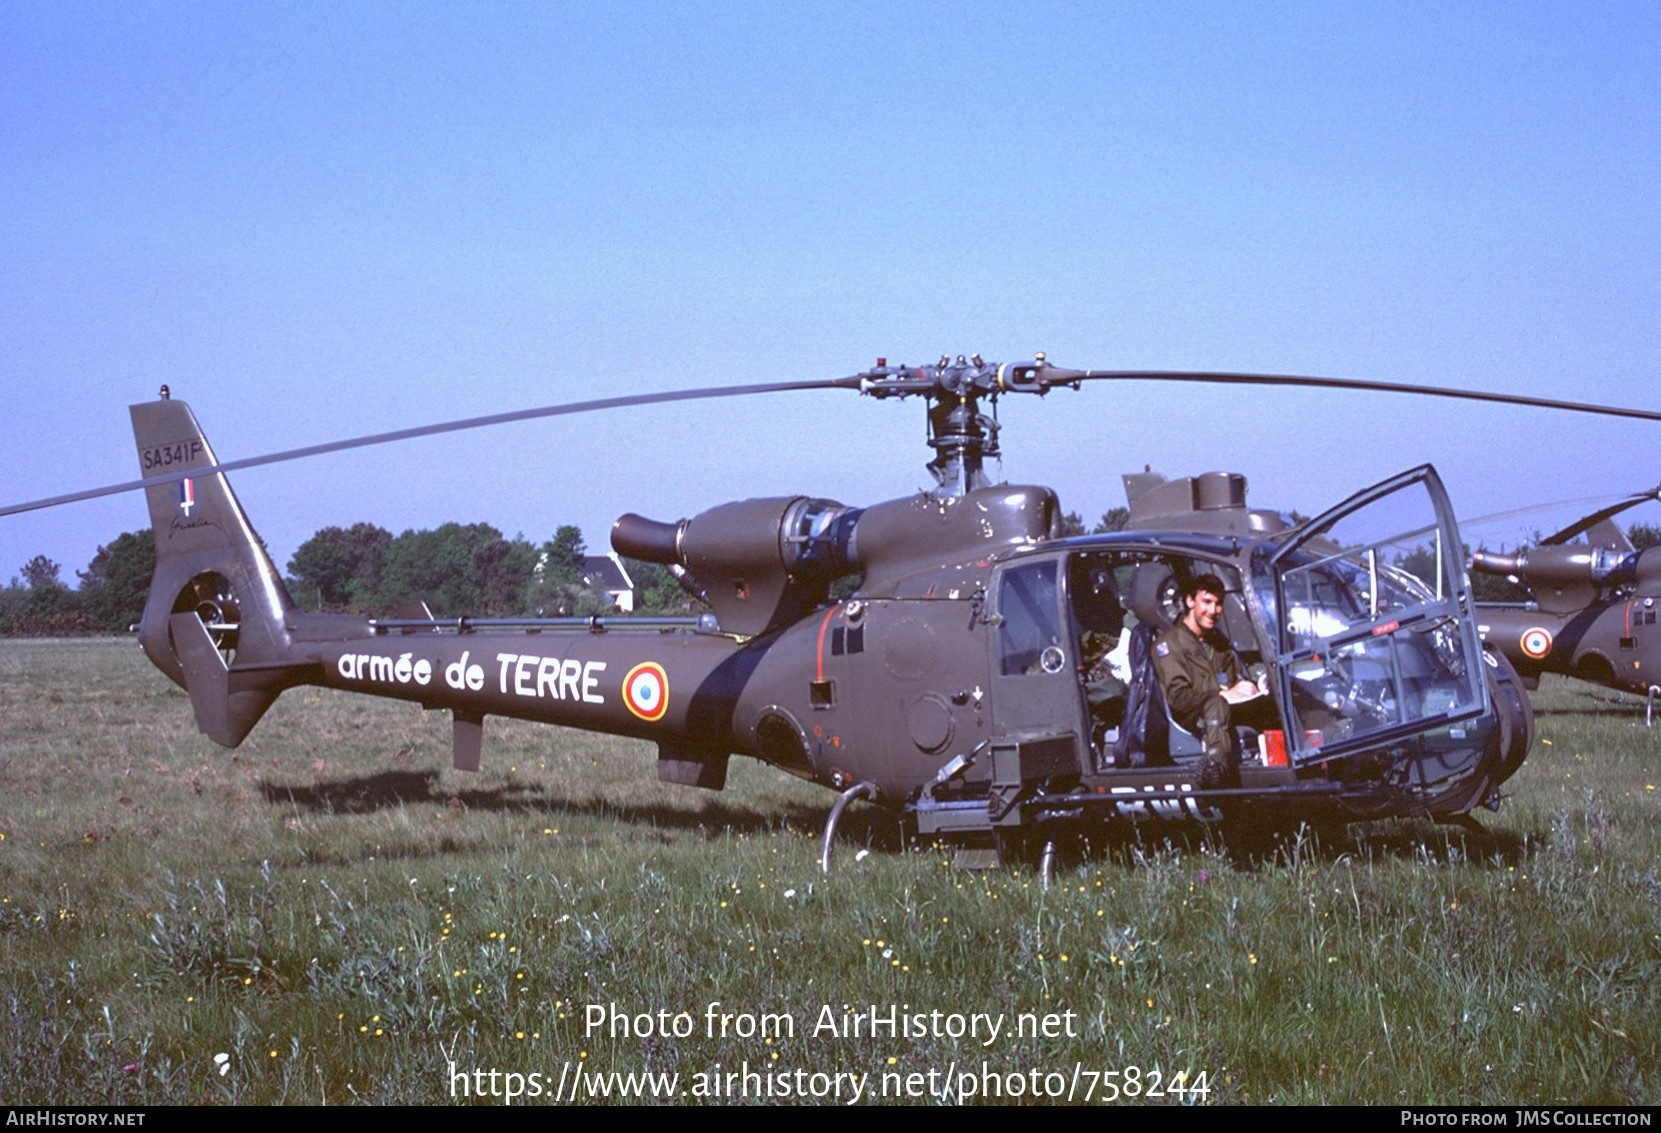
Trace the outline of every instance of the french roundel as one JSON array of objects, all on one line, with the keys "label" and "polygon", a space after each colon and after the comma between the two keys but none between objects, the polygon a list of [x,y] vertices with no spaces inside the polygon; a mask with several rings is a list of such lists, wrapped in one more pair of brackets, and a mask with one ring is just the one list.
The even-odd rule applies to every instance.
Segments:
[{"label": "french roundel", "polygon": [[648,661],[637,664],[626,675],[623,686],[623,698],[626,706],[634,715],[648,722],[654,722],[662,718],[667,710],[669,693],[666,672],[660,664]]},{"label": "french roundel", "polygon": [[1521,637],[1520,644],[1524,654],[1531,658],[1537,659],[1544,658],[1550,651],[1552,647],[1552,638],[1549,632],[1543,628],[1536,627],[1526,630]]}]

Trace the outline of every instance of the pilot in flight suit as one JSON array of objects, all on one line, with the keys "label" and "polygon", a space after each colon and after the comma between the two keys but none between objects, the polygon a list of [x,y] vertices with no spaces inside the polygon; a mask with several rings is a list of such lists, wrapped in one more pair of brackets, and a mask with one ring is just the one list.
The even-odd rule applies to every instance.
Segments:
[{"label": "pilot in flight suit", "polygon": [[1154,648],[1154,665],[1171,715],[1179,726],[1201,738],[1205,748],[1201,766],[1201,783],[1205,786],[1220,786],[1233,777],[1237,756],[1232,726],[1232,705],[1259,696],[1261,691],[1245,675],[1239,657],[1215,627],[1223,608],[1224,584],[1217,576],[1207,574],[1192,580],[1183,596],[1187,612],[1179,622],[1159,636]]}]

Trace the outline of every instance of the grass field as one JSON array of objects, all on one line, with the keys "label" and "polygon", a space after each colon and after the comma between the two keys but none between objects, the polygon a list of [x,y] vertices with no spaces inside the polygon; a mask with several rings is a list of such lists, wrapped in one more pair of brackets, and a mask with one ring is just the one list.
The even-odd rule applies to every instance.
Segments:
[{"label": "grass field", "polygon": [[[449,719],[411,707],[307,689],[287,693],[241,749],[227,753],[196,734],[188,702],[125,641],[0,641],[0,1103],[443,1102],[538,1089],[540,1102],[630,1087],[611,1073],[679,1075],[632,1084],[649,1101],[794,1100],[800,1090],[862,1100],[979,1101],[1118,1094],[1146,1102],[1661,1102],[1661,732],[1644,729],[1641,703],[1577,684],[1548,684],[1537,697],[1541,740],[1483,835],[1409,822],[1371,825],[1322,839],[1296,834],[1249,854],[1216,839],[1103,841],[1068,859],[1048,892],[1028,869],[968,874],[935,849],[906,850],[881,812],[854,810],[845,824],[835,877],[818,875],[816,835],[833,795],[740,760],[721,795],[657,784],[648,746],[491,719],[482,774],[448,771]],[[888,1011],[917,1026],[888,1034]]]}]

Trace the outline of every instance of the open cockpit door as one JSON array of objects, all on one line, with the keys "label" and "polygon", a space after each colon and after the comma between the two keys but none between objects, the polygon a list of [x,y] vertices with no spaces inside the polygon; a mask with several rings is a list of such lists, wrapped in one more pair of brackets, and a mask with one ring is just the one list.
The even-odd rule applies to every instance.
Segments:
[{"label": "open cockpit door", "polygon": [[[1049,773],[1076,772],[1088,763],[1090,736],[1079,680],[1074,639],[1063,601],[1061,559],[1055,556],[1019,559],[1002,567],[995,577],[996,608],[991,679],[993,730],[998,744],[1020,743],[1023,766],[1047,768]],[[1043,753],[1037,764],[1032,752]]]},{"label": "open cockpit door", "polygon": [[1274,642],[1278,699],[1287,727],[1287,750],[1294,766],[1341,756],[1447,727],[1458,740],[1462,723],[1490,712],[1479,638],[1455,519],[1438,475],[1428,464],[1374,486],[1296,530],[1253,571],[1258,594]]}]

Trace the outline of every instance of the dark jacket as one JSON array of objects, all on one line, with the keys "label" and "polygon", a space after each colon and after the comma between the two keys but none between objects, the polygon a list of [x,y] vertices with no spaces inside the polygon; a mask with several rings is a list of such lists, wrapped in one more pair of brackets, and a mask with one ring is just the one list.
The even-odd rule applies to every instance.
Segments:
[{"label": "dark jacket", "polygon": [[1225,639],[1214,630],[1198,637],[1182,621],[1159,635],[1153,651],[1153,661],[1165,699],[1176,722],[1189,731],[1197,731],[1196,726],[1210,701],[1221,698],[1221,689],[1233,685],[1243,679],[1243,670],[1238,657]]}]

